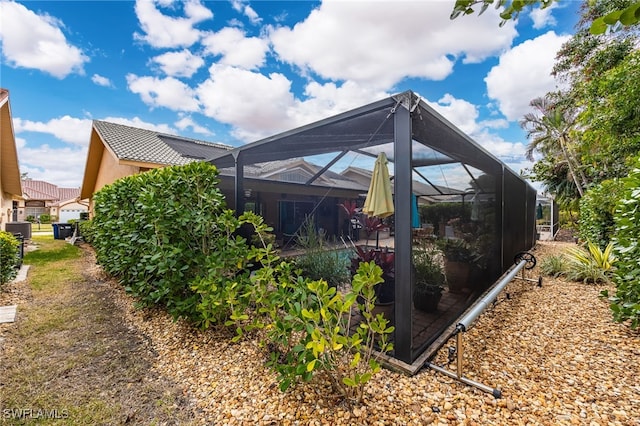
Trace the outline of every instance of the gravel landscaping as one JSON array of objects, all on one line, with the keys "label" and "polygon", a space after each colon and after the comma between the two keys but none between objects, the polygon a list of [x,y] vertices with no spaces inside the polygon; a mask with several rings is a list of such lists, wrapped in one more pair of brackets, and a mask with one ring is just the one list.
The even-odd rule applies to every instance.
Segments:
[{"label": "gravel landscaping", "polygon": [[[99,300],[108,301],[110,319],[105,323],[122,330],[136,348],[127,356],[145,360],[146,374],[156,383],[167,383],[178,403],[154,417],[158,424],[169,424],[179,417],[182,424],[273,425],[423,425],[427,424],[506,425],[640,425],[640,333],[612,321],[607,302],[598,297],[602,287],[545,277],[542,287],[516,280],[509,284],[492,309],[481,315],[473,328],[464,334],[464,373],[466,377],[503,391],[500,399],[429,369],[424,369],[412,377],[385,370],[375,376],[365,389],[365,403],[352,409],[335,399],[321,377],[283,393],[279,391],[275,375],[263,365],[267,354],[253,339],[231,344],[229,332],[222,330],[199,331],[182,322],[174,322],[162,311],[134,309],[132,300],[117,283],[108,280],[88,255],[83,274],[87,280],[74,286],[87,299],[87,292],[99,291]],[[110,389],[103,395],[124,395],[130,387],[132,404],[141,398],[144,387],[112,380],[114,374],[106,374],[103,384],[99,375],[91,374],[91,389]],[[540,242],[534,252],[538,260],[574,244],[561,242]],[[17,297],[28,312],[31,297],[18,285],[0,299],[5,302]],[[132,407],[121,420],[135,424],[150,418]],[[83,339],[104,339],[109,330],[101,326],[100,332],[84,333]],[[447,364],[447,346],[455,344],[451,341],[436,355],[435,364]],[[8,328],[4,328],[8,348],[17,343]],[[119,351],[111,355],[122,362],[124,354]],[[537,268],[527,274],[537,278]],[[455,364],[446,368],[455,372]],[[156,397],[163,391],[154,389]]]},{"label": "gravel landscaping", "polygon": [[[199,332],[182,323],[174,323],[162,313],[131,310],[131,301],[116,287],[127,319],[149,338],[158,355],[155,368],[183,385],[196,410],[196,416],[202,424],[346,424],[393,424],[546,425],[569,424],[602,425],[640,425],[640,334],[621,324],[613,324],[607,302],[598,297],[602,287],[545,277],[542,287],[518,279],[509,284],[493,308],[481,316],[475,325],[464,337],[464,373],[466,377],[502,390],[503,398],[499,399],[426,368],[412,378],[385,370],[373,378],[366,390],[365,404],[352,410],[332,398],[329,390],[320,379],[283,394],[278,389],[274,374],[263,366],[267,354],[253,340],[232,344],[223,332]],[[560,251],[572,243],[548,242],[539,244],[534,252],[539,261],[546,255]],[[436,355],[435,364],[446,363],[447,346]],[[537,277],[537,268],[528,275]]]}]

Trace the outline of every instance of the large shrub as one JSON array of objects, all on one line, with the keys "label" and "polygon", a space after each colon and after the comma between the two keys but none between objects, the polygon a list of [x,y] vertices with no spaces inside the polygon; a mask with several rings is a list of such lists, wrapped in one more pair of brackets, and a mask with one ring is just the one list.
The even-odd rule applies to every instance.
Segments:
[{"label": "large shrub", "polygon": [[[98,261],[108,273],[118,278],[130,293],[136,296],[142,305],[163,304],[174,317],[186,317],[208,326],[211,319],[224,319],[224,315],[197,308],[212,292],[217,297],[224,292],[227,285],[248,282],[248,245],[245,239],[235,234],[243,222],[234,216],[233,211],[226,209],[224,196],[218,189],[217,168],[207,163],[193,163],[185,166],[173,166],[123,178],[101,189],[95,196],[92,243],[96,249]],[[223,303],[209,307],[227,311]]]},{"label": "large shrub", "polygon": [[[638,159],[627,178],[623,178],[624,190],[623,195],[615,211],[615,228],[613,241],[618,259],[617,270],[614,279],[616,286],[615,294],[610,298],[614,319],[619,322],[629,320],[632,328],[636,328],[640,323],[640,159]],[[606,291],[602,293],[605,297],[609,296]]]},{"label": "large shrub", "polygon": [[580,217],[579,236],[584,241],[589,241],[604,249],[610,241],[615,228],[614,219],[614,212],[617,204],[620,199],[623,188],[622,182],[618,179],[603,181],[603,182],[587,191],[580,201]]},{"label": "large shrub", "polygon": [[95,229],[93,220],[80,220],[79,225],[80,234],[83,238],[86,243],[93,244]]},{"label": "large shrub", "polygon": [[20,243],[12,234],[4,231],[0,231],[0,286],[14,279],[17,272],[17,266],[19,263],[19,259],[18,248]]}]

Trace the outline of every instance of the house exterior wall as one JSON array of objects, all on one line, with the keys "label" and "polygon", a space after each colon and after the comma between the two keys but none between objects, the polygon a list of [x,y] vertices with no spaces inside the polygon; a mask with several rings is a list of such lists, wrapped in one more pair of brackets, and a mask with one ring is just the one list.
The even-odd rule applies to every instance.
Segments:
[{"label": "house exterior wall", "polygon": [[[0,190],[0,230],[5,230],[5,224],[12,221],[12,195]],[[0,189],[1,187],[1,181],[0,183]]]},{"label": "house exterior wall", "polygon": [[105,149],[105,155],[102,156],[101,162],[99,167],[95,185],[93,189],[93,193],[97,192],[103,187],[114,182],[116,180],[127,176],[136,174],[140,172],[140,168],[136,166],[122,165]]}]

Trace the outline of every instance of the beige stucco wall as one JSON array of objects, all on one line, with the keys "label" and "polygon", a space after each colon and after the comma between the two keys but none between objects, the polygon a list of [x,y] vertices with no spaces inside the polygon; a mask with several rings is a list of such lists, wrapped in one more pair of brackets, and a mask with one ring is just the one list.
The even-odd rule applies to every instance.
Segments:
[{"label": "beige stucco wall", "polygon": [[0,191],[0,230],[5,230],[5,223],[11,221],[12,207],[12,197],[10,194]]},{"label": "beige stucco wall", "polygon": [[120,165],[117,161],[107,150],[102,157],[101,162],[96,180],[96,183],[94,189],[94,193],[98,191],[104,186],[114,182],[115,180],[140,172],[139,167],[136,166]]}]

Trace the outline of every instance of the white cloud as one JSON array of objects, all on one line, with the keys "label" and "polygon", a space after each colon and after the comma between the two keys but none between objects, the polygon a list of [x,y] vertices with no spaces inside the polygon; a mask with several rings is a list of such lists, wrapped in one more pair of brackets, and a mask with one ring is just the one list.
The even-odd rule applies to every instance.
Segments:
[{"label": "white cloud", "polygon": [[554,26],[558,23],[552,13],[553,10],[559,7],[558,3],[551,3],[549,7],[543,8],[537,7],[533,8],[529,14],[533,22],[533,27],[536,29],[540,29],[544,28],[548,26],[550,27]]},{"label": "white cloud", "polygon": [[69,44],[63,32],[64,24],[59,20],[48,15],[39,15],[28,9],[24,5],[9,1],[1,1],[2,11],[0,30],[0,38],[2,42],[2,53],[9,66],[36,69],[62,79],[72,73],[84,74],[83,65],[90,60],[79,48]]},{"label": "white cloud", "polygon": [[264,65],[266,53],[268,49],[268,41],[255,37],[246,37],[244,32],[238,28],[226,27],[218,32],[209,34],[202,39],[202,43],[205,48],[205,53],[223,56],[218,62],[219,64],[248,69],[255,69]]},{"label": "white cloud", "polygon": [[134,74],[128,74],[126,78],[128,85],[130,91],[139,95],[144,103],[152,107],[164,107],[176,111],[198,111],[199,107],[193,90],[186,84],[172,77],[160,78],[145,76],[138,76]]},{"label": "white cloud", "polygon": [[492,68],[485,79],[489,97],[496,100],[502,113],[508,120],[517,120],[530,111],[529,103],[534,98],[544,96],[547,92],[557,90],[557,83],[550,74],[555,62],[555,57],[562,44],[569,40],[570,36],[560,36],[551,31],[534,39],[526,41],[500,56],[499,64]]},{"label": "white cloud", "polygon": [[305,87],[305,99],[296,99],[291,91],[291,82],[281,74],[273,73],[267,76],[239,68],[214,65],[210,69],[211,77],[196,89],[200,101],[207,116],[233,127],[232,132],[238,139],[249,142],[334,115],[386,97],[387,93],[360,86],[353,82],[347,82],[339,87],[332,83],[321,84],[313,82]]},{"label": "white cloud", "polygon": [[106,77],[102,76],[98,74],[94,74],[91,79],[95,84],[105,87],[113,87],[113,85],[111,81]]},{"label": "white cloud", "polygon": [[232,7],[238,12],[243,14],[249,19],[252,24],[256,25],[261,24],[262,20],[252,7],[250,7],[245,1],[241,0],[231,0]]},{"label": "white cloud", "polygon": [[183,49],[182,51],[168,52],[150,59],[151,61],[159,65],[162,71],[169,76],[182,77],[190,78],[197,72],[199,68],[203,66],[205,62],[201,57],[194,55],[187,49]]},{"label": "white cloud", "polygon": [[389,93],[381,90],[377,91],[365,86],[359,85],[356,82],[348,81],[338,87],[335,83],[328,83],[322,84],[312,81],[305,88],[304,94],[306,99],[298,101],[290,116],[292,117],[292,126],[299,126],[323,119],[366,104],[389,97]]},{"label": "white cloud", "polygon": [[106,117],[100,120],[114,123],[158,132],[162,133],[171,134],[177,134],[176,130],[169,125],[165,124],[157,124],[144,121],[138,117],[129,118],[123,117]]},{"label": "white cloud", "polygon": [[156,3],[162,7],[174,6],[174,3],[146,0],[136,0],[135,11],[144,34],[134,33],[134,38],[138,40],[143,41],[156,48],[166,48],[189,47],[198,41],[201,36],[200,30],[196,29],[195,25],[213,17],[213,13],[197,0],[188,0],[184,5],[184,11],[185,17],[174,17],[165,15],[157,8]]},{"label": "white cloud", "polygon": [[503,120],[478,121],[479,115],[477,107],[471,103],[465,100],[456,98],[448,93],[436,102],[425,101],[445,118],[479,144],[486,150],[503,161],[507,162],[511,162],[524,160],[524,154],[526,147],[520,142],[512,142],[506,141],[501,137],[491,132],[490,130],[499,127],[507,127],[507,123]]},{"label": "white cloud", "polygon": [[196,90],[199,99],[203,106],[204,114],[221,122],[235,126],[234,135],[240,139],[246,141],[255,139],[266,134],[270,134],[286,129],[290,121],[288,115],[289,109],[294,102],[293,96],[290,92],[290,81],[281,74],[273,73],[267,76],[254,72],[238,68],[219,65],[213,65],[210,69],[210,78],[198,86]]},{"label": "white cloud", "polygon": [[478,62],[509,47],[516,34],[513,21],[498,30],[497,25],[500,19],[492,9],[481,16],[470,19],[450,20],[451,4],[447,2],[419,1],[403,2],[357,2],[325,1],[303,21],[290,28],[286,27],[272,28],[269,33],[274,49],[280,59],[302,69],[314,72],[326,79],[341,80],[350,80],[373,87],[387,89],[404,78],[411,77],[440,80],[451,74],[455,62],[459,57],[464,62]]},{"label": "white cloud", "polygon": [[446,94],[436,102],[425,101],[444,117],[463,132],[470,136],[478,132],[479,128],[477,121],[479,114],[476,106],[464,100],[456,98],[450,94]]},{"label": "white cloud", "polygon": [[203,126],[198,125],[191,117],[186,116],[175,122],[175,126],[180,130],[185,130],[191,128],[193,132],[209,136],[211,136],[214,134],[210,130]]},{"label": "white cloud", "polygon": [[[85,165],[87,154],[87,148],[66,147],[55,148],[45,144],[34,148],[27,146],[18,149],[21,173],[27,173],[30,178],[49,182],[62,187],[81,187],[82,175]],[[88,142],[89,136],[86,137]]]},{"label": "white cloud", "polygon": [[16,134],[23,132],[37,132],[51,135],[62,141],[76,145],[84,146],[88,146],[92,123],[90,119],[82,119],[71,117],[67,115],[62,117],[52,119],[47,122],[39,122],[27,120],[23,120],[14,116],[13,123]]}]

